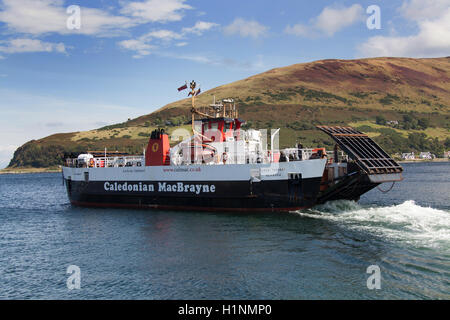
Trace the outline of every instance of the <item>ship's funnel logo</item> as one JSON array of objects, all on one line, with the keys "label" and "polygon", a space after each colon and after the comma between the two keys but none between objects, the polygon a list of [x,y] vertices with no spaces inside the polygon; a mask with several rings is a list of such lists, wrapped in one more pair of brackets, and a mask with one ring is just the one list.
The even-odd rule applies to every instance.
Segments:
[{"label": "ship's funnel logo", "polygon": [[155,142],[152,146],[152,150],[153,152],[157,152],[159,148],[159,143]]}]

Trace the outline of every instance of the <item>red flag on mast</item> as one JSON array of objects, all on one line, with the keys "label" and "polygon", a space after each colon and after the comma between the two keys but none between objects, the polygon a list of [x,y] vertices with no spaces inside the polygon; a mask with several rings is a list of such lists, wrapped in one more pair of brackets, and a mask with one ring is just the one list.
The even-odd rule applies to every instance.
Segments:
[{"label": "red flag on mast", "polygon": [[178,88],[178,91],[181,91],[187,89],[187,84],[184,85]]},{"label": "red flag on mast", "polygon": [[199,88],[195,94],[195,96],[199,95],[201,93],[201,89]]}]

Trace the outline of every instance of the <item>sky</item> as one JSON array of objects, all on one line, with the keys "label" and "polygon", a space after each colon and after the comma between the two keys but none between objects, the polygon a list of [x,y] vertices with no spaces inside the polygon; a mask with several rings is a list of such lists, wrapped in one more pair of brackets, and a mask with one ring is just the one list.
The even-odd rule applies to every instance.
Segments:
[{"label": "sky", "polygon": [[166,104],[185,97],[185,93],[178,93],[176,89],[186,81],[195,79],[203,91],[277,67],[329,58],[346,59],[385,56],[408,57],[441,57],[450,55],[450,0],[382,0],[360,1],[248,0],[244,1],[178,0],[0,0],[0,168],[7,166],[16,148],[28,141],[56,133],[93,129],[150,113]]}]

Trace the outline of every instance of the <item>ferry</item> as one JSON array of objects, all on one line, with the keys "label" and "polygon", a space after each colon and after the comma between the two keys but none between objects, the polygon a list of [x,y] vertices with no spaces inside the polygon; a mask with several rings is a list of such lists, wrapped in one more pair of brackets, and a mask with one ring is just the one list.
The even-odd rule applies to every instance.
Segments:
[{"label": "ferry", "polygon": [[[202,111],[194,103],[200,91],[193,80],[189,85],[192,102],[192,132],[174,131],[170,137],[163,129],[154,130],[151,134],[145,151],[141,156],[106,152],[86,152],[73,157],[65,157],[62,173],[68,196],[72,205],[91,207],[113,207],[172,210],[219,211],[292,211],[311,207],[327,201],[343,199],[358,200],[361,195],[385,182],[402,181],[402,168],[368,136],[350,127],[339,127],[317,126],[318,129],[328,134],[336,143],[333,150],[327,152],[325,148],[304,148],[299,144],[291,148],[278,149],[279,130],[273,130],[268,134],[266,130],[242,129],[245,121],[240,118],[234,99],[228,98],[214,102]],[[188,88],[187,84],[177,89],[181,91]],[[173,140],[180,137],[182,141],[174,144]]]}]

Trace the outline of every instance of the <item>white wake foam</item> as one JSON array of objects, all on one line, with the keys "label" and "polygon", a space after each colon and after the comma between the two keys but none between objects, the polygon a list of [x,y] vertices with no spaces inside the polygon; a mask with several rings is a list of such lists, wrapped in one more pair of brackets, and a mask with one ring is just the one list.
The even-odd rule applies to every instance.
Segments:
[{"label": "white wake foam", "polygon": [[363,230],[375,233],[382,236],[397,240],[408,242],[417,246],[430,247],[439,247],[446,250],[450,250],[450,212],[429,207],[423,207],[416,204],[412,199],[401,204],[397,205],[381,207],[364,207],[352,201],[333,201],[317,207],[311,210],[298,212],[298,214],[312,218],[325,219],[338,222],[355,229]]}]

